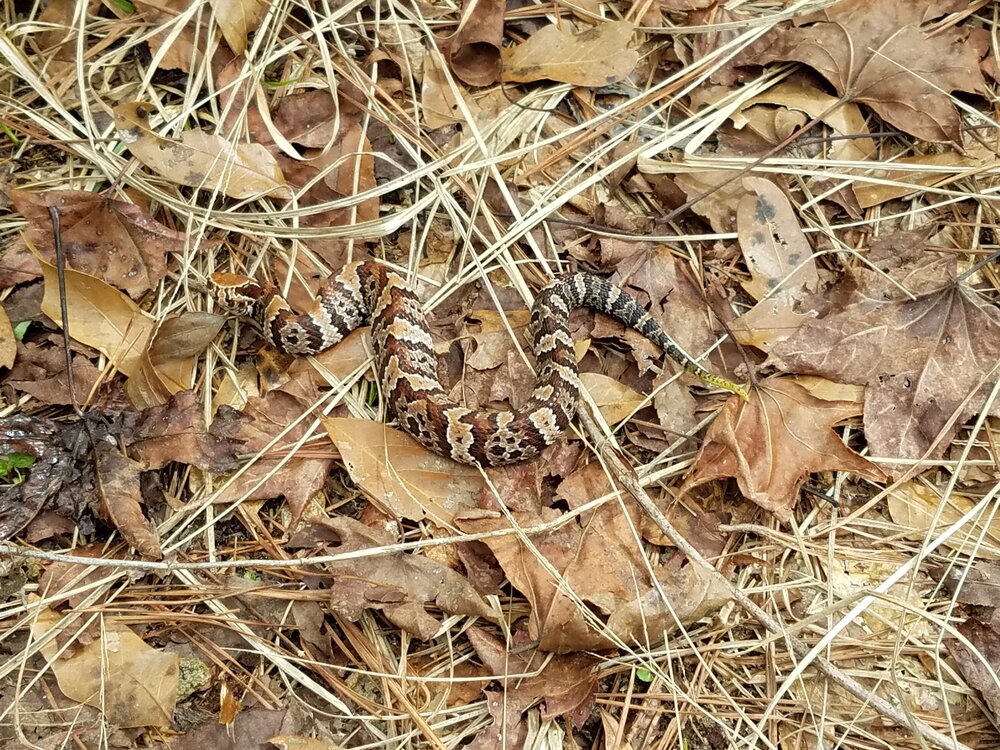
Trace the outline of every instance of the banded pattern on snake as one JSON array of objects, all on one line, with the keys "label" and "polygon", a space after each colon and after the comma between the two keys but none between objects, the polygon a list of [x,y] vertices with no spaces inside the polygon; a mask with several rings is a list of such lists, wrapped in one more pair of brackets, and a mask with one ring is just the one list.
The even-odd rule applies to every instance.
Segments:
[{"label": "banded pattern on snake", "polygon": [[577,364],[568,325],[570,310],[582,306],[593,308],[639,331],[685,368],[707,382],[746,397],[742,388],[705,370],[682,351],[633,297],[600,277],[580,272],[558,278],[539,293],[531,310],[529,336],[536,362],[537,379],[530,399],[517,411],[473,410],[456,403],[448,397],[437,376],[437,362],[430,331],[419,301],[402,277],[376,260],[351,263],[324,284],[311,310],[296,315],[274,289],[247,277],[224,273],[212,274],[211,280],[220,303],[235,313],[251,317],[260,324],[268,341],[280,351],[293,355],[315,354],[332,347],[358,326],[370,324],[378,378],[390,412],[406,432],[432,451],[463,463],[496,467],[529,459],[557,440],[575,417],[580,389]]}]

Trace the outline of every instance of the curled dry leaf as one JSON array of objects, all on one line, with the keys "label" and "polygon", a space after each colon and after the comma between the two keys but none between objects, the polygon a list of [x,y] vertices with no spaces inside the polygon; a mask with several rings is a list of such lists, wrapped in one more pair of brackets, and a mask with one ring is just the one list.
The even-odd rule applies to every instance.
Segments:
[{"label": "curled dry leaf", "polygon": [[820,400],[788,378],[770,378],[752,389],[748,402],[736,397],[729,399],[710,427],[696,462],[682,488],[682,492],[718,478],[735,477],[742,494],[783,521],[789,520],[798,498],[799,489],[810,472],[845,470],[880,482],[886,478],[880,469],[847,447],[833,429],[838,422],[858,414],[857,403]]},{"label": "curled dry leaf", "polygon": [[474,467],[463,465],[430,452],[405,433],[380,422],[350,418],[324,418],[323,423],[331,439],[339,450],[345,466],[356,484],[383,510],[391,515],[417,521],[427,518],[442,527],[452,526],[456,515],[476,508],[479,494],[484,484],[481,472]]},{"label": "curled dry leaf", "polygon": [[457,78],[472,86],[489,86],[499,80],[501,72],[501,55],[506,5],[505,0],[464,0],[462,14],[458,29],[451,39],[447,50],[449,63]]},{"label": "curled dry leaf", "polygon": [[103,441],[97,441],[92,444],[95,463],[95,477],[103,512],[128,543],[146,558],[160,559],[162,554],[157,532],[143,514],[141,505],[142,499],[140,480],[141,465],[124,455],[116,448]]},{"label": "curled dry leaf", "polygon": [[0,305],[0,367],[5,368],[9,368],[13,367],[14,362],[17,350],[17,341],[10,321],[4,308]]},{"label": "curled dry leaf", "polygon": [[824,76],[844,99],[864,103],[901,130],[928,141],[961,143],[961,119],[949,96],[951,91],[984,92],[985,86],[977,56],[960,31],[954,28],[938,29],[932,35],[920,27],[936,17],[968,7],[964,0],[844,0],[810,17],[811,25],[786,30],[759,58],[760,62],[795,60],[808,65]]},{"label": "curled dry leaf", "polygon": [[[351,621],[357,621],[366,609],[380,610],[394,624],[424,640],[432,639],[442,624],[426,610],[431,603],[446,613],[496,619],[496,614],[476,592],[465,578],[454,571],[420,554],[392,551],[368,556],[362,556],[327,564],[325,569],[334,577],[330,587],[331,605],[334,610]],[[391,548],[398,540],[383,530],[371,528],[349,517],[335,517],[312,525],[291,541],[293,545],[320,545],[332,552],[344,554],[382,548]]]},{"label": "curled dry leaf", "polygon": [[547,79],[579,86],[600,87],[620,81],[630,74],[638,62],[640,54],[629,48],[636,27],[632,23],[625,21],[603,23],[574,35],[567,26],[550,25],[542,28],[520,45],[502,50],[503,71],[502,80],[509,82],[528,82]]},{"label": "curled dry leaf", "polygon": [[278,198],[291,198],[291,192],[274,157],[261,144],[247,143],[232,144],[222,136],[201,131],[185,131],[179,140],[162,137],[149,128],[147,117],[152,107],[140,102],[125,102],[114,107],[114,120],[120,136],[137,159],[158,174],[178,184],[210,190],[217,189],[227,196],[235,198],[253,198],[268,195]]},{"label": "curled dry leaf", "polygon": [[[56,677],[60,689],[67,698],[100,709],[106,722],[121,728],[154,727],[168,727],[172,721],[179,679],[178,655],[152,649],[123,622],[103,617],[99,636],[71,655],[59,655],[59,643],[54,639],[42,646],[42,653]],[[31,624],[34,639],[44,638],[53,629],[62,627],[61,616],[51,609],[43,609]]]},{"label": "curled dry leaf", "polygon": [[752,279],[742,285],[759,303],[731,324],[731,330],[740,343],[768,351],[775,342],[790,336],[812,315],[795,311],[796,304],[804,294],[815,291],[819,284],[819,278],[812,250],[799,224],[789,200],[777,185],[766,179],[748,177],[743,180],[748,193],[740,199],[737,214],[738,237]]}]

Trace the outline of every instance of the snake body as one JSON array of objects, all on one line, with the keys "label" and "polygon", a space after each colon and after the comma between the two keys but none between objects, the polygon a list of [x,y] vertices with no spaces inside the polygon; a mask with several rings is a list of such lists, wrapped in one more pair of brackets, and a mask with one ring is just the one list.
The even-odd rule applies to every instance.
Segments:
[{"label": "snake body", "polygon": [[430,331],[419,300],[400,275],[375,260],[350,263],[341,272],[324,283],[311,310],[297,315],[273,288],[247,277],[222,273],[211,275],[218,299],[226,308],[257,320],[269,342],[280,351],[292,355],[317,354],[340,342],[353,329],[370,323],[376,367],[384,400],[401,428],[430,450],[463,463],[484,466],[499,466],[529,459],[557,440],[574,419],[581,386],[568,321],[571,310],[585,305],[638,330],[678,363],[707,382],[742,394],[741,388],[705,370],[682,351],[633,297],[600,277],[580,272],[557,278],[537,295],[531,312],[529,336],[536,362],[537,377],[530,399],[517,411],[470,409],[451,400],[437,378],[437,362]]}]

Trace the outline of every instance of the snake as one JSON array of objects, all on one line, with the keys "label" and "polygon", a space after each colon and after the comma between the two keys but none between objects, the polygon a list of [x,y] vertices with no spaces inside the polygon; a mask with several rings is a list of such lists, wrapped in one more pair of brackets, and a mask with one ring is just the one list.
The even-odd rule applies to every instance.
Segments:
[{"label": "snake", "polygon": [[536,378],[531,396],[520,408],[511,410],[472,409],[451,400],[437,377],[437,361],[430,329],[418,297],[401,275],[377,260],[350,262],[337,274],[324,281],[311,308],[302,314],[294,312],[273,286],[244,275],[216,272],[209,277],[216,298],[224,309],[255,321],[272,347],[287,355],[314,355],[329,349],[358,327],[370,324],[376,374],[388,411],[402,429],[430,451],[465,464],[493,467],[529,460],[558,440],[576,416],[581,386],[576,356],[568,324],[571,310],[584,306],[609,316],[634,329],[660,347],[666,355],[705,382],[747,398],[744,388],[706,370],[683,350],[632,295],[599,276],[579,271],[557,277],[536,295],[527,329],[535,361]]}]

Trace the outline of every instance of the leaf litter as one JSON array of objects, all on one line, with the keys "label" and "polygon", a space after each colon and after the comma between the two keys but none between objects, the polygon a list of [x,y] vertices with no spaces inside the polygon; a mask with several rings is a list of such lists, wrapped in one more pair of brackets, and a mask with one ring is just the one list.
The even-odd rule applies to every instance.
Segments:
[{"label": "leaf litter", "polygon": [[[81,743],[127,726],[138,747],[169,726],[178,747],[379,745],[390,733],[415,747],[529,747],[540,738],[606,747],[728,746],[765,732],[775,746],[997,747],[995,564],[997,279],[990,255],[996,143],[986,109],[995,83],[994,22],[979,1],[844,0],[809,14],[767,3],[734,12],[700,0],[633,7],[587,3],[551,15],[475,1],[453,8],[373,6],[346,25],[253,2],[168,2],[11,9],[4,40],[3,192],[11,211],[0,219],[4,415],[0,424],[0,530],[4,539],[4,637],[16,653],[1,670],[0,740],[53,743],[63,730],[35,717],[69,709]],[[586,311],[572,319],[584,384],[604,424],[571,434],[532,464],[482,472],[430,455],[385,424],[363,331],[324,356],[290,361],[268,355],[254,326],[221,317],[203,282],[216,269],[270,277],[300,308],[346,259],[378,256],[410,275],[431,316],[443,379],[460,402],[484,407],[522,404],[533,377],[524,328],[531,297],[558,270],[597,268],[639,298],[685,349],[724,376],[752,384],[750,400],[725,399],[662,360],[643,338]],[[193,663],[198,687],[157,694],[141,689],[152,672],[166,688]],[[50,207],[60,212],[66,269],[57,270]],[[799,658],[822,639],[827,658]],[[760,617],[746,602],[747,591],[771,614]]]}]

